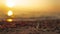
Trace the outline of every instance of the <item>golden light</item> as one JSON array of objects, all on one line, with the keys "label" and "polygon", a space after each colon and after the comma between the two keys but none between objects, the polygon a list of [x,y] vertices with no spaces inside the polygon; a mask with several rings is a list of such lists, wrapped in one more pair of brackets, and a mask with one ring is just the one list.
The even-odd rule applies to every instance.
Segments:
[{"label": "golden light", "polygon": [[[10,8],[14,6],[15,6],[19,7],[17,6],[22,7],[26,7],[24,8],[29,7],[35,7],[33,6],[38,7],[40,5],[41,7],[42,0],[6,0],[6,6],[10,7]],[[40,2],[39,3],[39,1],[40,1]]]},{"label": "golden light", "polygon": [[16,0],[15,3],[20,5],[21,6],[25,6],[29,5],[29,0],[17,0],[19,1]]},{"label": "golden light", "polygon": [[14,4],[13,0],[6,0],[6,6],[11,7],[15,6],[14,5]]},{"label": "golden light", "polygon": [[8,22],[12,22],[14,20],[10,19],[7,19]]},{"label": "golden light", "polygon": [[13,13],[10,9],[8,12],[8,16],[12,16],[13,14]]}]

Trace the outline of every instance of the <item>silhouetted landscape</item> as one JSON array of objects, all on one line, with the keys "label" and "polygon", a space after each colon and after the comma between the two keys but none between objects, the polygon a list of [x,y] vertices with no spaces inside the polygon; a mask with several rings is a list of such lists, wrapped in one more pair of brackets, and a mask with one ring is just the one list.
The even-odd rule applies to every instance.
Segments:
[{"label": "silhouetted landscape", "polygon": [[49,17],[47,18],[36,19],[32,19],[26,20],[28,19],[24,20],[25,19],[21,20],[17,19],[18,20],[14,19],[17,21],[8,22],[3,20],[1,21],[0,22],[0,33],[3,34],[60,34],[60,19],[54,19],[56,18],[53,19]]}]

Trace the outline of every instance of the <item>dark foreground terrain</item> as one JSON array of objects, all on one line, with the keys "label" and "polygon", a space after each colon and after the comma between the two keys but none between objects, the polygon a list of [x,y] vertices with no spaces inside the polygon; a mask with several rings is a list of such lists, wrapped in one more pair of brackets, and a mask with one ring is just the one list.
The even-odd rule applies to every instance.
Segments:
[{"label": "dark foreground terrain", "polygon": [[30,21],[15,21],[11,22],[3,21],[0,22],[0,34],[60,34],[60,19],[45,19],[47,20],[42,20]]}]

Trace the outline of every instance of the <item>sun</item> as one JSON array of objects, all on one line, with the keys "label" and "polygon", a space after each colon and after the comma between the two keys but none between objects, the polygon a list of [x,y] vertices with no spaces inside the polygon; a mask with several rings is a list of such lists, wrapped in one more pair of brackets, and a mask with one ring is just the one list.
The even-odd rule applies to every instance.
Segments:
[{"label": "sun", "polygon": [[12,16],[13,14],[13,13],[10,9],[8,12],[8,16]]}]

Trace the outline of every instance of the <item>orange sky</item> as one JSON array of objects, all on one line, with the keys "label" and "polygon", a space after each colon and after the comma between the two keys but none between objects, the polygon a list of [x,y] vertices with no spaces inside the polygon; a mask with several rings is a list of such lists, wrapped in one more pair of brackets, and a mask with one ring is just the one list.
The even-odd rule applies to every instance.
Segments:
[{"label": "orange sky", "polygon": [[[41,15],[52,15],[53,14],[54,16],[58,8],[58,11],[60,11],[59,8],[60,7],[60,1],[57,0],[0,0],[0,14],[2,16],[2,14],[5,16],[6,16],[7,13],[9,10],[12,10],[14,14],[15,15],[19,17],[22,17],[25,16],[25,17],[31,17],[32,16],[33,17],[41,16]],[[12,7],[7,6],[7,4],[15,5]],[[59,12],[57,12],[57,15]],[[51,14],[52,13],[52,14]],[[54,13],[54,14],[53,13]]]}]

